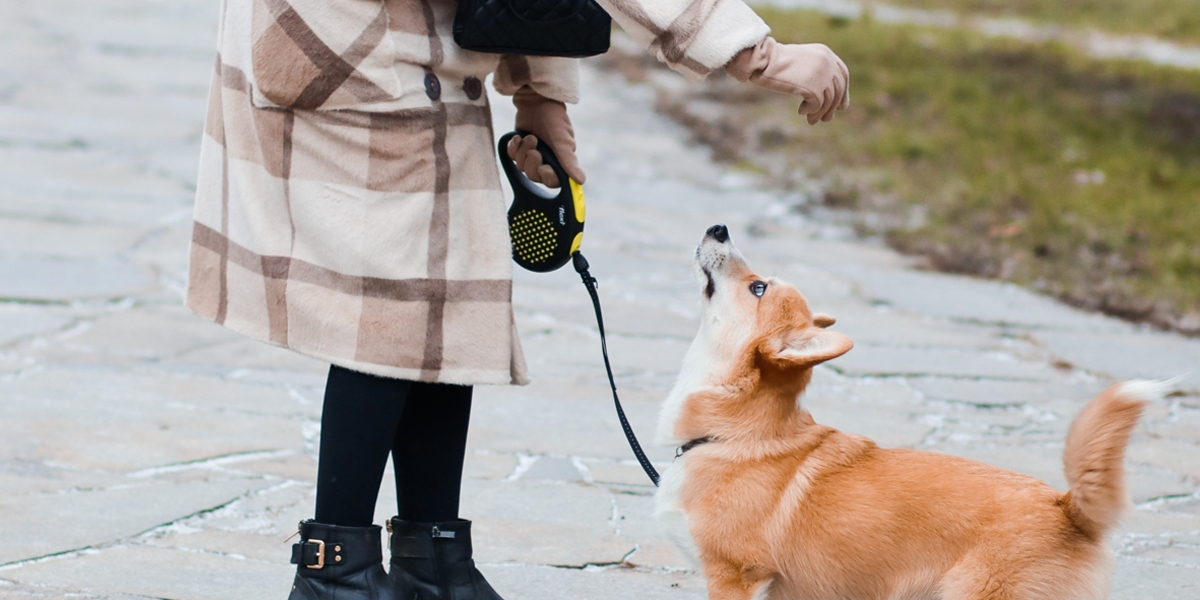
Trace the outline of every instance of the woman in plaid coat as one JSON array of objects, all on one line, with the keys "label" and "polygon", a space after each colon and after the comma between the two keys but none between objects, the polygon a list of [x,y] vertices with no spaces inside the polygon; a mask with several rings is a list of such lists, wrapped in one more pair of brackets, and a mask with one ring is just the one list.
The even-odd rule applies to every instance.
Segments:
[{"label": "woman in plaid coat", "polygon": [[[292,599],[499,599],[471,562],[469,522],[458,518],[459,489],[473,384],[522,384],[528,380],[511,310],[511,256],[502,195],[493,153],[491,115],[482,81],[491,73],[496,90],[515,99],[518,128],[535,134],[513,142],[507,150],[530,177],[554,187],[560,184],[535,150],[537,136],[551,144],[571,178],[584,181],[565,104],[579,101],[577,62],[571,59],[484,54],[459,49],[450,36],[456,0],[225,0],[199,173],[187,301],[194,312],[234,330],[332,363],[324,399],[315,518],[302,523],[292,559],[298,566]],[[763,22],[739,0],[599,0],[622,27],[672,68],[697,78],[721,67],[738,79],[804,97],[800,110],[813,124],[848,104],[848,72],[839,59],[821,44],[777,45]],[[378,528],[370,522],[389,451],[395,466],[399,514],[391,522],[391,573],[383,571]]]}]

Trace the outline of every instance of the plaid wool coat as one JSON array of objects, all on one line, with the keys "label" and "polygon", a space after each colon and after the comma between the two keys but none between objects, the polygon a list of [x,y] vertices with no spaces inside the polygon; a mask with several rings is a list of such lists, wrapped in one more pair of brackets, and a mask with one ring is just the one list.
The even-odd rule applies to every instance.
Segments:
[{"label": "plaid wool coat", "polygon": [[[451,36],[456,0],[224,0],[216,63],[202,145],[186,304],[199,314],[243,334],[358,371],[394,378],[462,384],[524,383],[528,379],[511,309],[511,250],[495,156],[490,110],[481,82],[492,73],[497,91],[510,95],[526,84],[543,96],[569,103],[578,102],[577,62],[570,59],[483,54],[458,49]],[[668,64],[689,75],[703,76],[767,35],[765,24],[738,0],[600,0],[618,22]]]}]

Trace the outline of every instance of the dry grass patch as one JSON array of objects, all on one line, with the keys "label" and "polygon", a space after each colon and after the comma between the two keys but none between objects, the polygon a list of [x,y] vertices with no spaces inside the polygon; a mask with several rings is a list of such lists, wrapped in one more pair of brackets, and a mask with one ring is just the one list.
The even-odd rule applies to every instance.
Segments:
[{"label": "dry grass patch", "polygon": [[[828,207],[859,210],[864,227],[903,251],[923,255],[935,269],[1015,281],[1082,306],[1188,333],[1200,334],[1200,73],[1127,62],[1098,61],[1063,47],[992,39],[968,32],[832,18],[815,12],[759,10],[781,41],[823,41],[847,61],[852,74],[852,108],[830,123],[811,128],[794,114],[796,100],[741,85],[719,75],[700,85],[660,85],[660,108],[688,126],[723,159],[771,174],[782,187],[821,172],[827,188],[821,200]],[[645,59],[613,53],[604,60],[634,79],[657,80]]]},{"label": "dry grass patch", "polygon": [[829,126],[808,127],[795,119],[778,118],[791,100],[777,97],[756,106],[754,124],[764,150],[791,156],[798,166],[818,153],[824,165],[839,169],[852,192],[841,192],[839,202],[869,194],[881,209],[905,212],[904,224],[885,231],[895,247],[927,255],[938,268],[1012,280],[1050,292],[1087,307],[1200,333],[1200,321],[1186,313],[1200,313],[1200,74],[1131,62],[1094,61],[1064,47],[988,39],[972,33],[829,18],[812,12],[761,11],[783,41],[821,40],[837,50],[852,69],[853,108]]}]

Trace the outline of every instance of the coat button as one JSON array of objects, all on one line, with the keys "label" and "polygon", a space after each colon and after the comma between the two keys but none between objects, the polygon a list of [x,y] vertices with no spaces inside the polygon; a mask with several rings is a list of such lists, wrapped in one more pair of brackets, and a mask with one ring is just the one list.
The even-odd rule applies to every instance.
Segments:
[{"label": "coat button", "polygon": [[427,73],[424,80],[426,94],[431,100],[436,101],[440,98],[441,90],[440,82],[436,75],[432,73]]},{"label": "coat button", "polygon": [[472,76],[465,79],[463,85],[463,90],[470,101],[478,100],[482,94],[482,82],[477,78]]}]

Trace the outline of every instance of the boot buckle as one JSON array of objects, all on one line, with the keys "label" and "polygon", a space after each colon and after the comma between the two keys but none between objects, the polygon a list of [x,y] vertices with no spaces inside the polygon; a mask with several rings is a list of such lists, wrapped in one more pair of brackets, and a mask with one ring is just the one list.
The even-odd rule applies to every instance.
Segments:
[{"label": "boot buckle", "polygon": [[325,542],[321,540],[313,539],[308,539],[307,543],[315,544],[318,546],[316,554],[317,563],[314,565],[304,565],[309,569],[319,570],[324,568],[325,564],[326,553]]},{"label": "boot buckle", "polygon": [[445,538],[454,539],[456,536],[456,532],[452,531],[445,531],[441,530],[438,526],[434,525],[432,528],[432,538]]}]

